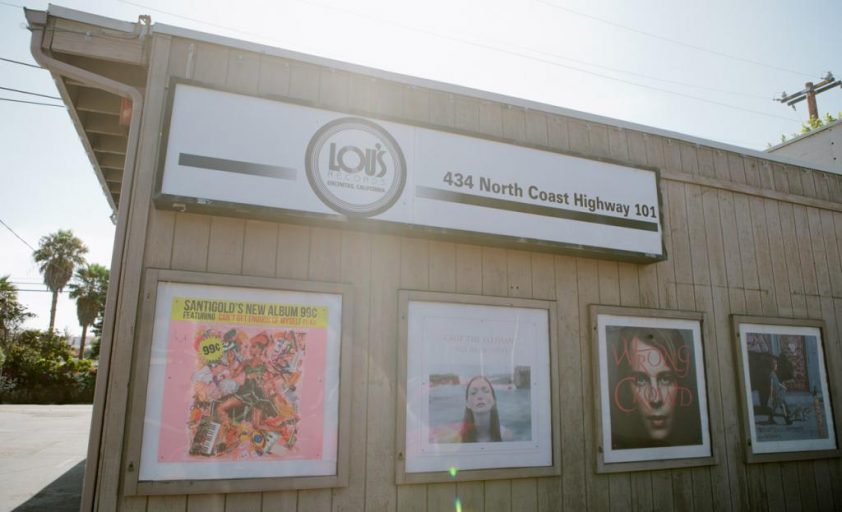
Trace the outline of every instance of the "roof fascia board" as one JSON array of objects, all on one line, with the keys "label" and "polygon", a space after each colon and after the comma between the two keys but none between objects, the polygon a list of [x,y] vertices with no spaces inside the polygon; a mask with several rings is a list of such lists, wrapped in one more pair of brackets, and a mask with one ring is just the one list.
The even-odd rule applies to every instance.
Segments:
[{"label": "roof fascia board", "polygon": [[[324,67],[361,74],[395,82],[518,107],[560,115],[587,122],[596,123],[672,139],[723,151],[739,153],[743,155],[786,165],[791,165],[836,174],[840,173],[829,166],[800,160],[786,156],[729,144],[635,123],[490,92],[396,73],[283,49],[262,44],[160,23],[155,23],[150,30],[155,33],[229,47],[245,51],[304,62]],[[58,6],[50,5],[48,11],[50,15],[129,32],[135,30],[135,24]]]},{"label": "roof fascia board", "polygon": [[842,119],[837,119],[832,122],[828,123],[817,129],[812,129],[806,133],[800,134],[796,137],[785,141],[768,149],[767,152],[773,152],[784,147],[815,135],[819,134],[826,130],[830,129],[837,126],[842,123]]},{"label": "roof fascia board", "polygon": [[53,4],[48,4],[47,13],[50,16],[93,25],[107,29],[131,33],[137,31],[137,24],[133,22],[128,22],[106,17]]}]

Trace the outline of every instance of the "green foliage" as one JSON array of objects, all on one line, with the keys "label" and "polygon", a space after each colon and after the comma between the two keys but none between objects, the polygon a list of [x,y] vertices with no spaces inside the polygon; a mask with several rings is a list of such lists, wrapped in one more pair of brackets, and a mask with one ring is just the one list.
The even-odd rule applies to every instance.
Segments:
[{"label": "green foliage", "polygon": [[80,358],[84,357],[85,340],[88,326],[101,320],[105,307],[105,303],[109,279],[109,270],[101,264],[89,263],[77,269],[74,282],[70,284],[70,298],[76,299],[77,309],[77,317],[83,329],[79,354]]},{"label": "green foliage", "polygon": [[94,360],[98,360],[100,354],[101,340],[101,335],[99,335],[91,342],[89,353],[89,357]]},{"label": "green foliage", "polygon": [[39,264],[39,271],[44,275],[44,282],[53,293],[52,300],[49,330],[53,330],[55,319],[55,310],[58,295],[72,278],[75,267],[84,262],[84,255],[88,250],[84,243],[69,230],[60,230],[54,233],[41,237],[38,249],[33,252],[34,261]]},{"label": "green foliage", "polygon": [[[25,307],[21,305],[18,299],[16,287],[9,280],[9,276],[0,276],[0,349],[6,345],[10,337],[22,322],[33,315],[27,311]],[[0,361],[0,368],[2,364]]]},{"label": "green foliage", "polygon": [[7,350],[6,361],[2,368],[2,383],[0,383],[0,402],[7,403],[87,403],[92,400],[96,374],[96,370],[91,361],[76,359],[65,339],[49,331],[27,330],[15,335]]},{"label": "green foliage", "polygon": [[[806,123],[802,123],[801,126],[800,134],[794,133],[789,137],[793,139],[801,135],[809,133],[814,130],[818,129],[839,119],[842,119],[842,111],[840,111],[835,118],[830,112],[825,114],[824,118],[819,117],[817,118],[810,118]],[[780,144],[782,144],[788,140],[786,135],[782,134],[780,137]]]}]

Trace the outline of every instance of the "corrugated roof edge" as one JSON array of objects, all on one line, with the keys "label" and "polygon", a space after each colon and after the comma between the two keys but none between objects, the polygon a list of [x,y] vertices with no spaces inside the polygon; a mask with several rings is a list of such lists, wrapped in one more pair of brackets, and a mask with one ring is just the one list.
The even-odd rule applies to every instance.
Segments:
[{"label": "corrugated roof edge", "polygon": [[[509,96],[392,72],[256,43],[155,22],[151,32],[225,46],[266,55],[290,59],[330,68],[367,75],[391,81],[510,105],[574,118],[582,121],[602,124],[668,138],[724,151],[734,152],[744,155],[787,165],[792,165],[834,174],[840,174],[830,167],[760,151],[630,122]],[[133,31],[135,24],[51,4],[48,8],[48,14],[57,17],[129,32]]]}]

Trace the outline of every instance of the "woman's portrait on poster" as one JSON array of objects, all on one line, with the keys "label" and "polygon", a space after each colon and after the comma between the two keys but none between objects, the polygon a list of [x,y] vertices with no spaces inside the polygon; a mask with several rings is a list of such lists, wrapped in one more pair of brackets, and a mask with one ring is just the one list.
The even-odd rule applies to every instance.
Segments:
[{"label": "woman's portrait on poster", "polygon": [[695,445],[702,444],[702,430],[692,332],[688,330],[625,326],[608,326],[606,330],[612,450]]}]

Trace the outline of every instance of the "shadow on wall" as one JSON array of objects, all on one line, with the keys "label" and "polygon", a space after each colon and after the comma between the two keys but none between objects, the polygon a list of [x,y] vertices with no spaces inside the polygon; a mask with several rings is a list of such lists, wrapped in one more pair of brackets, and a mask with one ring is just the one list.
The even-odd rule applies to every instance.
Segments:
[{"label": "shadow on wall", "polygon": [[86,461],[82,461],[42,489],[38,493],[15,509],[14,512],[44,511],[59,512],[76,512],[80,509],[82,488]]}]

